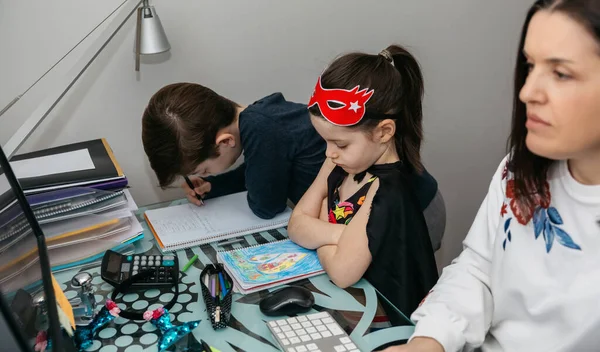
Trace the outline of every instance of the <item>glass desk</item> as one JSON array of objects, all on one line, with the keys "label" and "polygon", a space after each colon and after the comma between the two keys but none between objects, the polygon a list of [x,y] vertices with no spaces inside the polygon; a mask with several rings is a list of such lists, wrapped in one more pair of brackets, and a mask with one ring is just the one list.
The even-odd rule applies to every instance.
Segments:
[{"label": "glass desk", "polygon": [[[222,247],[212,244],[176,251],[181,268],[196,254],[200,257],[185,273],[181,273],[179,288],[180,293],[177,303],[170,311],[173,324],[194,320],[202,320],[199,326],[190,334],[179,341],[176,346],[171,347],[168,351],[202,351],[200,339],[206,341],[212,348],[223,352],[232,351],[270,352],[280,350],[264,322],[277,318],[267,317],[260,312],[258,304],[268,291],[257,292],[249,295],[234,294],[231,320],[228,328],[215,331],[210,324],[200,290],[199,275],[205,265],[215,261],[217,251],[243,247],[239,243]],[[362,351],[370,351],[388,344],[408,340],[414,329],[412,322],[393,306],[364,279],[347,289],[341,289],[333,284],[325,274],[293,283],[311,289],[315,298],[315,305],[309,313],[327,310]],[[156,343],[160,332],[149,322],[133,321],[118,317],[97,334],[93,344],[87,351],[114,352],[157,351]],[[96,301],[100,308],[112,291],[112,287],[100,278],[100,266],[84,269],[77,269],[56,273],[56,278],[69,299],[76,296],[76,291],[70,284],[71,279],[79,270],[92,274]],[[157,308],[170,301],[173,296],[171,289],[152,289],[128,294],[121,298],[119,305],[123,308],[144,310]],[[160,254],[142,214],[149,209],[185,203],[186,199],[172,202],[161,203],[141,208],[136,213],[144,229],[145,237],[134,245],[136,254],[152,255]],[[245,244],[258,244],[287,237],[287,231],[283,228],[245,236]]]}]

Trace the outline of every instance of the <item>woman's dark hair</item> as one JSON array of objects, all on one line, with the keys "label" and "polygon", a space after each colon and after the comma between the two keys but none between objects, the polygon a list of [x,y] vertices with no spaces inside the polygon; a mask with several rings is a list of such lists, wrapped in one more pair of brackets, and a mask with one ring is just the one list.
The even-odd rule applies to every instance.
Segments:
[{"label": "woman's dark hair", "polygon": [[142,116],[142,137],[143,145],[151,166],[157,176],[160,186],[164,188],[173,182],[177,176],[190,174],[198,164],[208,159],[219,157],[218,149],[215,143],[217,132],[235,121],[237,104],[219,95],[207,87],[192,83],[174,83],[162,88],[152,96]]},{"label": "woman's dark hair", "polygon": [[523,209],[533,209],[536,205],[536,199],[549,200],[549,190],[544,187],[548,171],[554,160],[536,155],[529,150],[526,145],[527,130],[526,125],[526,105],[519,99],[519,94],[526,81],[528,74],[527,60],[523,52],[526,37],[530,21],[537,12],[542,10],[563,13],[586,27],[600,44],[600,1],[596,0],[537,0],[527,14],[520,40],[515,71],[512,126],[508,143],[508,147],[510,155],[509,170],[514,174],[515,193],[519,206]]},{"label": "woman's dark hair", "polygon": [[[423,78],[418,62],[405,48],[397,45],[391,45],[386,49],[393,60],[393,65],[384,55],[373,55],[362,53],[351,53],[340,57],[331,63],[321,76],[321,83],[324,89],[351,89],[358,85],[362,88],[374,89],[374,93],[365,106],[367,113],[390,114],[397,114],[402,116],[396,120],[396,132],[394,139],[396,150],[403,162],[418,172],[423,170],[420,153],[423,136],[422,123]],[[353,127],[369,131],[376,127],[381,120],[365,118]],[[322,116],[316,104],[308,110],[313,116]]]}]

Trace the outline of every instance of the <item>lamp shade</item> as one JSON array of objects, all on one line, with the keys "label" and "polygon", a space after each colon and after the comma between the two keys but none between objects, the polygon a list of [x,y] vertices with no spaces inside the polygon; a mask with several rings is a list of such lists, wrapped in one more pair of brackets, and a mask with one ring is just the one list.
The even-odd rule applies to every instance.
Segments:
[{"label": "lamp shade", "polygon": [[[141,29],[140,38],[140,54],[155,54],[164,52],[170,50],[170,45],[160,20],[153,6],[144,6],[142,9],[141,21],[140,25]],[[135,45],[137,45],[136,41]]]}]

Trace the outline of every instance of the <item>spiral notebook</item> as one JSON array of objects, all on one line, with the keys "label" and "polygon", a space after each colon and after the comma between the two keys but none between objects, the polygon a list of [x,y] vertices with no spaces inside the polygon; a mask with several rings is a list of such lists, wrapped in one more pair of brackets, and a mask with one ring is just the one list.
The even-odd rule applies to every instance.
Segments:
[{"label": "spiral notebook", "polygon": [[203,206],[197,206],[193,204],[186,204],[150,210],[144,213],[148,225],[162,250],[168,252],[212,242],[236,237],[286,226],[292,211],[289,207],[271,219],[261,219],[254,214],[249,207],[247,200],[247,191],[206,200]]},{"label": "spiral notebook", "polygon": [[218,262],[223,263],[225,269],[234,280],[234,291],[246,294],[278,286],[324,273],[315,250],[310,250],[299,246],[288,239],[217,253]]}]

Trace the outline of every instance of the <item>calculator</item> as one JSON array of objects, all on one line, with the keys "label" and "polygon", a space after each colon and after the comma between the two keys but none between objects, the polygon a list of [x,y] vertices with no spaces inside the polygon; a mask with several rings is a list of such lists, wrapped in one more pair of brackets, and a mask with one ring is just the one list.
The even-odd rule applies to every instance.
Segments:
[{"label": "calculator", "polygon": [[266,324],[284,352],[360,352],[359,348],[354,344],[347,334],[332,317],[327,311],[311,314],[270,321]]},{"label": "calculator", "polygon": [[150,287],[171,286],[178,280],[179,274],[179,266],[177,257],[173,255],[124,255],[110,250],[105,253],[102,261],[101,270],[101,276],[103,280],[115,287],[132,276],[140,272],[149,270],[153,273],[133,283],[131,287],[146,288]]}]

